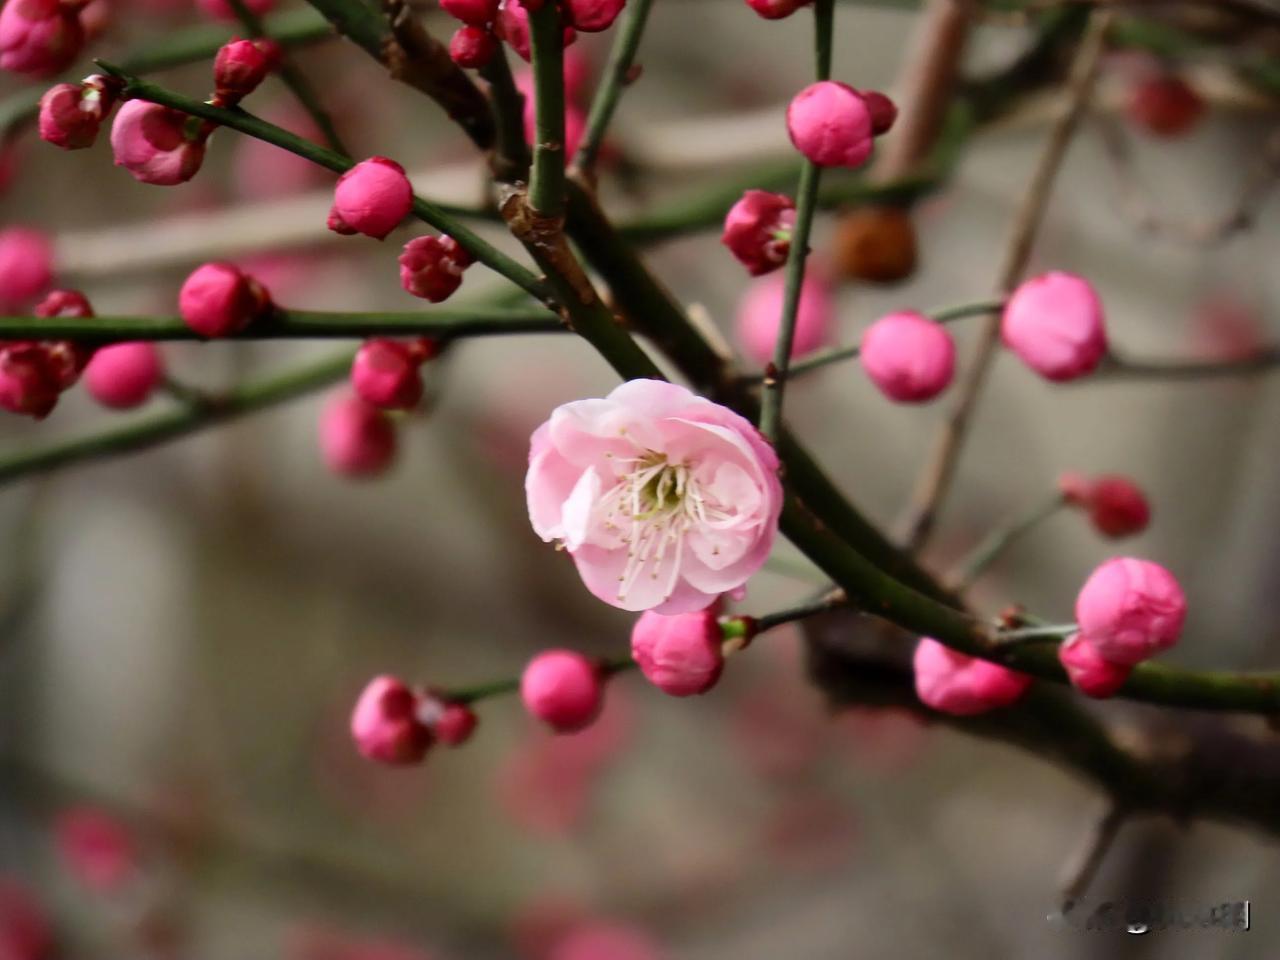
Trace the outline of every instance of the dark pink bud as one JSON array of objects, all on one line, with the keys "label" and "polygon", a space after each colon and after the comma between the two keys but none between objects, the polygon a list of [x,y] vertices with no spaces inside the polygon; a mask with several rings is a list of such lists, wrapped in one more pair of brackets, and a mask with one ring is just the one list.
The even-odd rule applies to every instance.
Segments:
[{"label": "dark pink bud", "polygon": [[499,0],[440,0],[440,7],[444,11],[467,25],[482,27],[492,22],[498,14]]},{"label": "dark pink bud", "polygon": [[745,265],[752,276],[758,276],[770,272],[785,263],[789,252],[791,236],[795,220],[795,206],[791,198],[781,194],[752,189],[747,191],[730,209],[726,216],[721,241],[739,261]]},{"label": "dark pink bud", "polygon": [[413,200],[412,188],[403,168],[396,162],[382,156],[375,156],[358,163],[339,178],[335,188],[334,203],[329,216],[328,227],[341,234],[361,233],[382,240],[410,213]]},{"label": "dark pink bud", "polygon": [[240,332],[253,320],[265,314],[271,307],[270,297],[265,289],[251,277],[232,264],[217,262],[203,265],[192,272],[184,283],[179,294],[179,311],[188,327],[204,337],[224,337]]},{"label": "dark pink bud", "polygon": [[632,656],[648,680],[669,695],[681,697],[705,693],[717,683],[723,668],[722,633],[715,613],[711,609],[666,617],[648,610],[640,616],[634,625],[631,637]]},{"label": "dark pink bud", "polygon": [[469,740],[478,724],[478,719],[473,710],[465,704],[453,703],[445,703],[434,726],[435,737],[442,743],[448,746],[459,746]]},{"label": "dark pink bud", "polygon": [[1150,506],[1144,493],[1130,478],[1119,475],[1105,475],[1090,479],[1069,473],[1058,482],[1064,496],[1069,502],[1086,510],[1095,528],[1104,535],[1113,538],[1120,538],[1141,533],[1148,526],[1150,519]]},{"label": "dark pink bud", "polygon": [[974,658],[950,649],[932,638],[924,637],[919,641],[913,659],[916,692],[921,701],[936,710],[958,716],[972,716],[1012,704],[1024,695],[1032,683],[1031,677],[985,660]]},{"label": "dark pink bud", "polygon": [[450,55],[454,62],[465,68],[477,69],[486,65],[497,51],[498,43],[491,31],[485,27],[472,25],[464,25],[453,34],[449,46]]},{"label": "dark pink bud", "polygon": [[795,96],[788,107],[787,122],[790,138],[798,150],[814,164],[825,167],[859,167],[868,159],[872,150],[873,138],[871,114],[866,102],[860,94],[846,84],[830,81],[821,81],[807,87]]},{"label": "dark pink bud", "polygon": [[34,307],[34,315],[38,317],[89,318],[95,315],[90,303],[85,295],[79,291],[61,289],[52,291]]},{"label": "dark pink bud", "polygon": [[224,44],[217,53],[214,65],[214,75],[216,95],[226,105],[232,105],[251,93],[262,83],[272,67],[271,59],[254,41],[237,39]]},{"label": "dark pink bud", "polygon": [[578,653],[566,650],[549,650],[534,657],[525,668],[521,680],[521,698],[528,712],[561,733],[575,732],[588,726],[598,717],[603,705],[603,685],[597,667],[592,661]]},{"label": "dark pink bud", "polygon": [[421,763],[433,741],[432,733],[418,718],[419,696],[397,678],[383,675],[371,680],[358,699],[351,716],[350,729],[358,751],[370,760],[391,765],[405,765]]},{"label": "dark pink bud", "polygon": [[747,4],[761,17],[771,20],[781,19],[789,16],[802,7],[808,5],[812,0],[746,0]]},{"label": "dark pink bud", "polygon": [[92,397],[104,406],[114,409],[127,409],[139,406],[146,402],[163,379],[163,363],[158,348],[152,342],[127,342],[104,346],[98,349],[89,361],[84,373],[85,387]]},{"label": "dark pink bud", "polygon": [[101,123],[102,116],[96,105],[85,100],[81,85],[64,83],[50,87],[40,99],[38,126],[41,138],[54,145],[66,149],[80,149],[89,147],[95,142]]},{"label": "dark pink bud", "polygon": [[1071,683],[1089,697],[1104,698],[1112,696],[1122,687],[1132,670],[1131,666],[1113,663],[1104,659],[1092,644],[1079,634],[1074,634],[1060,645],[1058,653],[1059,659]]},{"label": "dark pink bud", "polygon": [[[73,341],[41,341],[44,353],[61,390],[67,389],[76,382],[93,354],[93,348]],[[91,305],[83,293],[73,290],[53,290],[32,311],[36,317],[64,317],[85,318],[94,317],[94,312]]]},{"label": "dark pink bud", "polygon": [[62,390],[62,379],[58,367],[41,344],[26,342],[4,344],[0,349],[0,408],[16,413],[42,419],[52,411]]},{"label": "dark pink bud", "polygon": [[408,410],[417,405],[423,394],[423,384],[417,357],[408,345],[394,340],[378,338],[366,341],[358,350],[354,359],[351,374],[352,387],[363,400],[381,409]]},{"label": "dark pink bud", "polygon": [[54,947],[50,922],[43,906],[32,891],[15,878],[0,875],[0,956],[6,960],[51,960]]},{"label": "dark pink bud", "polygon": [[1159,137],[1175,138],[1186,134],[1197,124],[1205,109],[1204,101],[1194,88],[1176,75],[1162,75],[1144,79],[1133,88],[1128,105],[1128,114],[1133,124]]},{"label": "dark pink bud", "polygon": [[1080,632],[1101,656],[1111,662],[1129,665],[1138,663],[1174,646],[1180,635],[1187,611],[1185,596],[1176,578],[1163,566],[1137,558],[1119,557],[1107,561],[1094,570],[1077,595],[1075,611]]},{"label": "dark pink bud", "polygon": [[37,77],[55,74],[69,66],[78,56],[84,44],[84,33],[76,10],[56,0],[8,0],[0,10],[0,68]]},{"label": "dark pink bud", "polygon": [[394,461],[397,450],[397,439],[393,423],[384,413],[353,394],[343,393],[333,398],[325,407],[320,420],[320,445],[323,458],[329,469],[338,474],[353,477],[375,476],[384,472]]},{"label": "dark pink bud", "polygon": [[53,248],[47,236],[38,230],[22,227],[0,228],[0,310],[6,313],[17,313],[49,287],[53,276]]},{"label": "dark pink bud", "polygon": [[870,114],[872,134],[878,136],[887,133],[892,127],[896,121],[898,113],[897,105],[886,95],[880,91],[865,90],[860,92]]},{"label": "dark pink bud", "polygon": [[188,181],[197,173],[203,162],[208,131],[203,125],[191,122],[185,113],[141,100],[130,100],[120,107],[114,120],[110,137],[116,165],[123,166],[137,181],[155,185],[174,185]]},{"label": "dark pink bud", "polygon": [[562,0],[565,22],[580,31],[586,33],[600,32],[609,28],[625,6],[626,0]]},{"label": "dark pink bud", "polygon": [[456,291],[462,282],[464,271],[473,261],[469,253],[450,237],[441,235],[418,237],[408,242],[399,258],[401,285],[408,293],[435,303],[444,301]]},{"label": "dark pink bud", "polygon": [[[526,5],[510,0],[503,0],[493,25],[496,36],[507,44],[523,59],[527,62],[531,60],[531,51],[528,20],[528,12]],[[572,26],[565,25],[562,44],[567,48],[576,38],[576,33]]]},{"label": "dark pink bud", "polygon": [[132,834],[125,824],[105,811],[94,807],[82,807],[66,810],[59,814],[54,825],[55,844],[66,868],[82,884],[95,892],[109,893],[119,889],[133,877],[137,868],[137,848]]}]

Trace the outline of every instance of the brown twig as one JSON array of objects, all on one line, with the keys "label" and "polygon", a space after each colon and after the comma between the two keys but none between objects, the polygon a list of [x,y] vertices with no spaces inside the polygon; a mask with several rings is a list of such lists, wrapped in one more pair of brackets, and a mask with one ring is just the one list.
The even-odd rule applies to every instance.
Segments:
[{"label": "brown twig", "polygon": [[[1023,273],[1047,207],[1055,177],[1092,94],[1112,15],[1108,10],[1093,13],[1073,63],[1068,83],[1070,101],[1050,135],[1019,207],[1004,255],[995,288],[1002,296],[1014,287]],[[999,314],[991,314],[982,327],[966,373],[959,385],[959,395],[935,442],[934,448],[917,484],[903,538],[908,549],[917,550],[928,540],[954,472],[977,400],[997,349],[1000,326]]]},{"label": "brown twig", "polygon": [[1060,897],[1063,911],[1067,911],[1073,903],[1081,898],[1087,891],[1128,816],[1128,812],[1122,805],[1112,803],[1104,814],[1091,824],[1082,844],[1064,868]]}]

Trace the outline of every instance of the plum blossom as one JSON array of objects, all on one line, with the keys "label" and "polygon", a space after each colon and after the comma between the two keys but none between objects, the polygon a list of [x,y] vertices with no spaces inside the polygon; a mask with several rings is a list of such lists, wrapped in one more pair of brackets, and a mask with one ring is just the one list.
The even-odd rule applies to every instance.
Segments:
[{"label": "plum blossom", "polygon": [[558,541],[571,554],[586,587],[604,602],[631,611],[653,610],[668,615],[704,609],[720,595],[738,589],[764,563],[776,535],[783,497],[775,452],[746,419],[682,387],[658,380],[635,380],[618,387],[607,398],[577,401],[560,406],[533,435],[525,487],[533,530],[546,541]]}]

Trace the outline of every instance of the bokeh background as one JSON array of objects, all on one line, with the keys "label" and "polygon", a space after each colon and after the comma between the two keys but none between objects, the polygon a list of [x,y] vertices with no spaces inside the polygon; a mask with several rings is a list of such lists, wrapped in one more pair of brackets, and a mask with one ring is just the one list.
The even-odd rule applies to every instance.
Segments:
[{"label": "bokeh background", "polygon": [[[565,336],[465,342],[428,370],[429,405],[403,423],[401,461],[386,478],[356,484],[325,472],[316,445],[319,395],[135,456],[7,485],[0,498],[0,873],[43,905],[64,958],[177,957],[215,960],[542,956],[548,932],[585,918],[633,925],[672,958],[1023,957],[1275,957],[1279,873],[1274,842],[1245,830],[1144,820],[1126,827],[1093,893],[1201,905],[1251,898],[1254,930],[1087,935],[1050,923],[1062,868],[1103,807],[1098,794],[1036,758],[879,710],[830,714],[805,678],[798,634],[764,637],[706,698],[673,702],[632,675],[614,681],[603,722],[582,736],[552,741],[508,698],[484,703],[480,732],[464,750],[435,750],[421,770],[385,770],[359,760],[344,730],[352,698],[374,672],[450,686],[513,675],[534,651],[555,644],[613,656],[625,651],[631,618],[590,598],[567,560],[530,532],[521,490],[528,435],[556,404],[609,391],[615,378],[588,347]],[[1277,663],[1277,386],[1268,377],[1200,383],[1100,382],[1053,388],[1003,357],[990,381],[931,560],[943,568],[995,523],[1043,495],[1063,470],[1128,472],[1150,493],[1156,522],[1124,551],[1159,559],[1179,575],[1192,600],[1180,664],[1244,669]],[[224,130],[194,182],[171,190],[140,185],[112,164],[108,145],[66,154],[26,135],[13,147],[14,175],[0,201],[0,223],[38,225],[56,235],[61,280],[89,293],[99,313],[174,313],[180,280],[201,261],[229,255],[260,274],[282,305],[323,309],[414,309],[395,281],[398,246],[421,229],[405,226],[382,245],[325,232],[329,176],[279,170],[261,149]],[[809,77],[809,17],[766,23],[736,0],[660,1],[642,52],[644,77],[627,92],[613,138],[631,167],[606,176],[610,210],[642,213],[789,154],[781,106]],[[1117,203],[1121,184],[1093,120],[1086,121],[1059,180],[1033,264],[1085,273],[1103,293],[1115,343],[1140,356],[1203,356],[1274,336],[1280,212],[1260,205],[1254,227],[1212,247],[1141,233]],[[841,288],[837,342],[845,343],[888,307],[934,307],[988,296],[1013,208],[1052,114],[1036,102],[973,142],[950,185],[917,209],[921,270],[902,286]],[[890,526],[946,405],[895,408],[850,364],[816,374],[788,390],[788,417],[856,502]],[[403,161],[423,194],[466,203],[483,199],[481,167],[432,104],[388,82],[363,54],[333,41],[298,57],[332,102],[348,141]],[[1195,221],[1229,209],[1278,115],[1208,62],[1190,65],[1212,101],[1203,123],[1176,143],[1129,132],[1137,182],[1165,216]],[[1084,575],[1111,552],[1079,517],[1063,513],[1016,547],[978,589],[989,610],[1015,598],[1062,620]],[[684,303],[695,304],[730,338],[745,275],[710,231],[651,249],[649,262]],[[841,4],[835,74],[859,86],[891,89],[916,19],[912,11]],[[175,377],[211,389],[334,350],[330,344],[165,345]],[[135,49],[203,16],[178,0],[121,0],[98,54]],[[0,421],[1,455],[123,421],[73,390],[46,422]],[[764,613],[821,587],[821,577],[784,542],[740,609]],[[86,829],[110,850],[125,830],[127,876],[107,889],[88,887],[59,848]],[[1025,28],[996,22],[979,28],[967,68],[998,68],[1027,43]],[[1135,63],[1115,56],[1106,65],[1098,110],[1114,115]],[[247,106],[287,120],[289,96],[273,79]],[[207,63],[165,73],[168,86],[203,95]],[[475,267],[457,303],[498,288]],[[598,68],[609,35],[579,43]],[[827,255],[832,221],[822,218],[815,249]]]}]

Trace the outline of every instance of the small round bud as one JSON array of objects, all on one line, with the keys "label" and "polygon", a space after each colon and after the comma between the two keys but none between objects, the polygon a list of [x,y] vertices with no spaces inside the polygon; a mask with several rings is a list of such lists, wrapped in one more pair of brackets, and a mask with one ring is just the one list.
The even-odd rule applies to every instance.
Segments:
[{"label": "small round bud", "polygon": [[499,0],[440,0],[440,8],[445,12],[468,25],[483,27],[492,22],[498,14]]},{"label": "small round bud", "polygon": [[450,55],[454,62],[464,68],[478,69],[486,65],[497,52],[498,43],[491,31],[484,27],[472,25],[464,25],[453,34],[449,46]]},{"label": "small round bud", "polygon": [[625,6],[626,0],[562,0],[563,15],[566,23],[584,33],[601,32],[609,28]]},{"label": "small round bud", "polygon": [[228,263],[215,262],[202,265],[190,274],[179,292],[179,311],[188,327],[202,336],[211,338],[230,336],[243,330],[255,319],[265,314],[271,307],[270,297],[263,287],[237,267]]},{"label": "small round bud", "polygon": [[910,277],[916,269],[917,257],[916,233],[909,213],[897,207],[874,206],[856,209],[842,216],[838,223],[834,241],[834,258],[838,267],[850,278],[884,284],[894,283]]},{"label": "small round bud", "polygon": [[879,136],[885,134],[893,127],[898,115],[898,108],[891,98],[882,92],[870,90],[859,91],[870,114],[871,128],[873,136]]},{"label": "small round bud", "polygon": [[1132,670],[1131,666],[1112,663],[1102,658],[1093,645],[1079,634],[1074,634],[1061,644],[1058,651],[1059,659],[1072,685],[1088,696],[1096,698],[1106,698],[1112,696],[1122,687]]},{"label": "small round bud", "polygon": [[237,39],[224,44],[217,53],[214,64],[214,76],[216,96],[225,105],[233,105],[252,92],[263,82],[273,65],[269,50],[265,52],[256,41]]},{"label": "small round bud", "polygon": [[1060,382],[1072,380],[1092,372],[1106,353],[1107,343],[1102,305],[1093,287],[1084,278],[1064,272],[1051,272],[1024,281],[1010,296],[1004,308],[1002,320],[1002,338],[1006,346],[1035,371],[1051,381]]},{"label": "small round bud", "polygon": [[1185,135],[1198,123],[1205,109],[1204,101],[1194,88],[1178,76],[1170,74],[1150,77],[1140,81],[1132,89],[1127,107],[1128,116],[1133,124],[1155,136],[1173,138]]},{"label": "small round bud", "polygon": [[1174,646],[1179,638],[1186,614],[1186,600],[1180,585],[1167,569],[1152,562],[1134,558],[1121,557],[1109,560],[1094,570],[1078,594],[1075,610],[1080,633],[1104,659],[1118,664],[1134,665]]},{"label": "small round bud", "polygon": [[408,765],[422,762],[433,741],[432,732],[416,717],[420,697],[396,677],[383,675],[371,680],[358,699],[350,720],[351,734],[360,753],[370,760],[391,765]]},{"label": "small round bud", "polygon": [[392,410],[409,410],[417,405],[423,395],[423,383],[419,367],[421,362],[414,350],[408,345],[394,340],[379,338],[366,341],[357,352],[352,365],[351,380],[354,390],[363,400],[381,409]]},{"label": "small round bud", "polygon": [[1135,535],[1146,529],[1150,520],[1150,506],[1144,493],[1130,478],[1119,475],[1106,475],[1088,479],[1069,473],[1060,480],[1060,486],[1067,501],[1086,510],[1094,527],[1106,537],[1117,538]]},{"label": "small round bud", "polygon": [[[739,305],[735,323],[736,337],[746,356],[762,366],[772,361],[780,326],[785,293],[785,279],[781,273],[773,273],[750,284]],[[801,290],[792,345],[792,358],[799,357],[819,349],[829,341],[835,319],[834,294],[821,269],[811,266],[806,271]]]},{"label": "small round bud", "polygon": [[478,724],[478,719],[474,711],[467,705],[456,703],[446,703],[435,723],[434,732],[439,742],[451,747],[462,745],[469,740]]},{"label": "small round bud", "polygon": [[808,5],[813,0],[746,0],[747,4],[761,17],[770,20],[782,19],[789,16],[802,7]]},{"label": "small round bud", "polygon": [[873,141],[871,113],[864,99],[857,91],[845,84],[832,81],[821,81],[807,87],[794,97],[787,110],[787,126],[792,143],[812,163],[825,167],[859,167],[870,157]]},{"label": "small round bud", "polygon": [[380,240],[386,237],[410,212],[413,200],[412,187],[401,165],[385,157],[375,156],[357,164],[340,177],[335,187],[334,202],[329,217],[328,225],[331,230],[344,234],[360,233]]},{"label": "small round bud", "polygon": [[32,300],[40,295],[49,287],[53,277],[53,247],[48,237],[38,230],[16,226],[0,229],[0,309],[7,313],[19,313]]},{"label": "small round bud", "polygon": [[122,166],[140,183],[170,186],[188,181],[198,172],[203,162],[209,129],[205,126],[193,127],[185,113],[156,104],[136,99],[128,101],[120,107],[113,122],[110,140],[116,165]]},{"label": "small round bud", "polygon": [[408,242],[399,258],[401,283],[406,292],[435,303],[443,302],[456,291],[462,282],[464,270],[474,261],[469,253],[450,237],[442,235],[418,237]]},{"label": "small round bud", "polygon": [[905,311],[888,315],[878,320],[864,332],[861,341],[860,361],[868,376],[889,399],[905,403],[918,403],[933,399],[949,385],[954,375],[955,349],[951,334],[941,325],[920,313]]},{"label": "small round bud", "polygon": [[89,147],[95,142],[101,123],[101,114],[92,109],[87,109],[81,84],[61,83],[49,88],[41,98],[39,106],[38,127],[41,139],[64,149],[81,149]]},{"label": "small round bud", "polygon": [[320,443],[323,459],[330,470],[336,474],[352,477],[368,477],[383,473],[394,461],[397,450],[397,439],[393,423],[383,412],[353,394],[343,393],[330,400],[323,410],[320,421]]},{"label": "small round bud", "polygon": [[939,711],[958,716],[972,716],[1012,704],[1023,696],[1032,683],[1031,677],[996,664],[952,650],[934,639],[925,637],[919,641],[913,659],[916,692],[922,702]]},{"label": "small round bud", "polygon": [[744,192],[743,196],[731,207],[726,216],[721,241],[740,262],[745,265],[752,276],[758,276],[768,273],[786,262],[796,215],[794,202],[786,195],[752,189]]},{"label": "small round bud", "polygon": [[7,0],[0,10],[0,68],[34,77],[48,76],[64,70],[78,57],[85,42],[85,35],[75,7],[56,0]]},{"label": "small round bud", "polygon": [[648,680],[668,695],[682,697],[705,693],[717,683],[723,669],[722,634],[716,615],[710,609],[691,613],[665,616],[649,611],[642,614],[635,623],[631,637],[632,656]]},{"label": "small round bud", "polygon": [[97,350],[87,364],[84,374],[85,387],[92,397],[104,406],[115,409],[129,409],[145,404],[162,381],[164,372],[163,364],[158,348],[152,342],[127,342],[104,346]]},{"label": "small round bud", "polygon": [[11,412],[42,419],[53,410],[63,387],[58,367],[41,344],[30,342],[18,342],[0,346],[0,408]]},{"label": "small round bud", "polygon": [[556,732],[569,733],[583,729],[594,721],[603,707],[603,684],[596,665],[582,654],[566,650],[550,650],[533,657],[523,672],[520,689],[522,701],[530,714],[551,726]]}]

